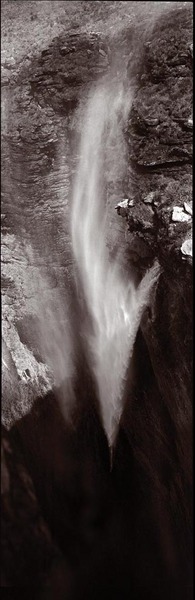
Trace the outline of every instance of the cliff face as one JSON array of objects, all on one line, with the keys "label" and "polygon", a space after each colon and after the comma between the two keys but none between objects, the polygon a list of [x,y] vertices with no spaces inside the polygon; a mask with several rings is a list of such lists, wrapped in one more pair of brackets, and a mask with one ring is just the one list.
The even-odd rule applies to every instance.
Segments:
[{"label": "cliff face", "polygon": [[[104,589],[104,568],[98,552],[105,558],[109,583],[109,555],[114,571],[118,560],[122,575],[115,579],[115,598],[125,595],[125,584],[130,595],[140,586],[138,569],[147,593],[156,599],[173,592],[184,599],[191,566],[192,390],[192,216],[191,193],[192,129],[192,17],[190,3],[178,3],[174,10],[154,21],[153,28],[136,25],[136,17],[126,13],[132,3],[84,3],[78,5],[96,5],[99,21],[76,26],[69,20],[69,31],[63,31],[56,17],[55,32],[35,51],[3,59],[2,89],[2,275],[3,319],[3,389],[2,420],[7,429],[13,428],[11,433],[3,432],[3,488],[4,548],[3,585],[30,585],[35,574],[38,585],[50,581],[52,598],[66,590],[67,597],[80,599],[79,588],[81,581],[86,598],[95,597],[86,574],[90,553],[98,548],[90,566],[93,580],[100,573],[98,591]],[[66,367],[71,376],[71,348],[63,354],[70,321],[74,331],[75,343],[82,344],[77,338],[77,324],[74,318],[73,267],[69,229],[72,182],[78,165],[78,141],[85,102],[91,85],[101,76],[112,72],[119,77],[121,61],[126,69],[126,86],[133,82],[134,100],[125,128],[128,157],[126,174],[121,182],[114,175],[108,183],[110,202],[113,206],[111,248],[114,254],[116,239],[121,246],[127,268],[133,264],[138,280],[156,257],[161,265],[160,279],[149,310],[145,312],[135,349],[133,391],[126,390],[126,404],[115,459],[115,467],[110,481],[106,444],[93,399],[93,385],[86,365],[80,362],[74,392],[77,402],[74,436],[65,426],[56,406],[55,390],[62,385]],[[126,528],[131,542],[125,541],[125,564],[115,551],[114,530],[121,549]],[[112,35],[117,4],[122,6],[118,31]],[[15,562],[16,551],[11,541],[20,546],[16,567],[10,572],[10,564]],[[124,209],[114,207],[122,198],[129,198]],[[105,4],[108,26],[102,21],[103,4]],[[18,513],[24,535],[17,529]],[[77,559],[82,552],[86,557],[81,565]],[[132,587],[128,588],[130,562]],[[62,465],[61,456],[67,455],[67,463]],[[36,524],[33,533],[30,524],[33,519]],[[38,563],[32,558],[39,551]],[[38,19],[32,9],[33,23]],[[50,439],[54,450],[51,458]],[[65,394],[73,394],[71,386]],[[81,380],[88,396],[81,389]]]},{"label": "cliff face", "polygon": [[[127,234],[134,260],[141,272],[154,257],[158,258],[162,270],[157,290],[150,309],[144,316],[141,327],[147,345],[166,415],[158,411],[156,405],[150,402],[142,408],[145,416],[140,439],[135,432],[142,427],[136,409],[131,412],[131,419],[135,421],[133,432],[135,439],[135,452],[142,464],[147,464],[153,478],[156,472],[157,497],[165,499],[174,520],[175,500],[181,513],[180,525],[185,522],[189,533],[192,507],[191,483],[192,479],[192,86],[192,44],[190,16],[188,12],[176,11],[170,20],[161,18],[154,30],[150,40],[146,42],[140,77],[127,131],[130,151],[129,206],[126,210]],[[171,437],[175,448],[170,461],[168,456]],[[164,467],[159,478],[158,469],[159,460]],[[148,424],[148,411],[150,415],[149,421],[154,427],[152,433]],[[159,430],[164,431],[164,439],[159,439]],[[164,479],[163,473],[169,473],[169,477]],[[164,424],[169,422],[168,430]],[[146,440],[149,435],[150,445]]]},{"label": "cliff face", "polygon": [[178,10],[169,19],[161,17],[152,34],[150,41],[146,41],[140,77],[131,113],[127,132],[130,144],[129,208],[126,209],[127,233],[132,252],[132,258],[141,270],[155,257],[159,260],[162,270],[157,291],[150,310],[143,320],[142,331],[148,346],[151,359],[160,390],[174,427],[174,434],[178,457],[178,468],[181,467],[184,479],[189,482],[191,470],[189,459],[191,453],[192,433],[192,307],[192,119],[192,40],[190,11]]},{"label": "cliff face", "polygon": [[[3,236],[2,242],[3,322],[4,350],[5,405],[3,405],[3,418],[6,425],[14,421],[17,415],[24,414],[38,393],[47,391],[53,385],[52,370],[47,368],[48,352],[46,357],[40,341],[40,332],[44,326],[46,305],[51,319],[48,322],[48,339],[52,337],[49,327],[59,328],[57,322],[61,321],[61,326],[64,336],[68,314],[68,306],[71,300],[72,258],[70,245],[69,220],[70,210],[69,203],[71,180],[75,171],[77,160],[76,153],[71,154],[71,138],[74,127],[78,127],[78,122],[74,125],[74,110],[81,96],[86,97],[88,86],[108,67],[108,58],[99,34],[81,34],[73,32],[68,35],[58,37],[38,59],[32,61],[30,67],[25,65],[15,75],[16,82],[11,81],[9,87],[4,87],[2,96],[4,112],[3,126],[2,189]],[[15,398],[20,396],[20,402],[16,401],[8,406],[13,380],[15,388]],[[11,382],[9,373],[14,361],[17,369],[13,368]],[[61,374],[56,383],[61,383]]]},{"label": "cliff face", "polygon": [[[143,60],[137,91],[135,96],[127,133],[129,137],[130,147],[130,162],[135,172],[129,192],[132,197],[135,190],[136,200],[128,215],[129,228],[132,233],[135,229],[139,237],[148,244],[148,255],[158,255],[161,264],[166,266],[174,260],[180,264],[184,253],[180,250],[185,239],[191,239],[192,233],[191,181],[192,149],[192,36],[190,11],[174,11],[169,19],[161,17],[160,21],[156,25],[150,41],[145,41]],[[184,257],[190,262],[191,253],[189,245],[189,251]]]}]

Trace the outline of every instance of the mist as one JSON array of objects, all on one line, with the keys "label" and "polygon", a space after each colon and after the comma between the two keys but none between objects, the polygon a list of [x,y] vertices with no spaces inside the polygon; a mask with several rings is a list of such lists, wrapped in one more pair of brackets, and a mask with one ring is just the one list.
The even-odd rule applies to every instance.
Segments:
[{"label": "mist", "polygon": [[106,193],[106,171],[109,158],[115,171],[123,172],[125,164],[125,154],[120,153],[123,139],[123,148],[125,148],[125,141],[122,134],[124,125],[131,107],[133,94],[127,93],[122,82],[114,86],[109,80],[102,83],[90,94],[82,127],[79,155],[81,156],[73,192],[72,221],[72,244],[76,267],[77,286],[81,285],[89,313],[89,323],[84,323],[84,330],[81,322],[81,330],[87,341],[88,355],[98,388],[103,424],[110,447],[114,444],[123,407],[123,394],[126,374],[143,311],[150,300],[150,293],[159,276],[159,267],[156,263],[137,287],[133,278],[126,274],[121,259],[120,252],[116,252],[114,261],[110,256],[108,240],[110,213],[115,208],[109,204],[109,197]]}]

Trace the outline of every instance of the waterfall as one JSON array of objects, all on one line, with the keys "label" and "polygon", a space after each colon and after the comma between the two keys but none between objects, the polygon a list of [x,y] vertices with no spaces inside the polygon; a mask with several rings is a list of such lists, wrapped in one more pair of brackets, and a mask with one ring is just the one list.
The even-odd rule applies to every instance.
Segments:
[{"label": "waterfall", "polygon": [[[156,263],[146,274],[138,287],[125,273],[118,255],[111,261],[107,240],[109,224],[109,201],[106,188],[106,169],[110,160],[114,169],[120,171],[123,167],[122,147],[126,147],[123,137],[123,125],[128,116],[132,101],[131,94],[125,90],[121,81],[113,84],[102,82],[89,95],[82,126],[79,153],[80,159],[74,186],[71,219],[71,236],[78,286],[81,284],[92,326],[87,333],[87,344],[93,372],[97,385],[103,425],[111,448],[114,444],[123,407],[123,394],[126,374],[143,311],[150,298],[150,292],[159,275],[159,268]],[[81,331],[85,335],[86,322],[81,325]],[[114,211],[113,205],[110,211]]]}]

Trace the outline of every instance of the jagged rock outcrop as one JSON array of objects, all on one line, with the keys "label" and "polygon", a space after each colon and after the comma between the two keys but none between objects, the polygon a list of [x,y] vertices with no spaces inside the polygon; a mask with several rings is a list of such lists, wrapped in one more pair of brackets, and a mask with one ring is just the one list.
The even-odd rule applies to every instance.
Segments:
[{"label": "jagged rock outcrop", "polygon": [[84,93],[84,86],[93,84],[96,78],[103,74],[109,65],[109,57],[107,44],[101,38],[99,34],[84,34],[80,35],[75,31],[65,36],[59,36],[51,45],[48,49],[43,51],[40,58],[31,66],[32,70],[32,77],[28,70],[28,81],[30,82],[31,94],[40,106],[52,106],[53,110],[59,114],[67,116],[68,112],[77,106],[80,96],[80,92]]},{"label": "jagged rock outcrop", "polygon": [[146,41],[141,71],[127,130],[130,151],[129,156],[133,172],[129,180],[129,197],[135,199],[134,206],[129,208],[128,217],[129,230],[132,234],[129,239],[133,249],[133,241],[135,236],[135,253],[141,239],[140,258],[143,254],[143,241],[146,248],[145,252],[149,256],[158,255],[161,263],[182,260],[181,247],[183,242],[192,236],[192,218],[186,215],[182,222],[173,218],[173,210],[176,205],[180,208],[185,207],[185,203],[191,202],[192,194],[192,22],[190,6],[186,6],[183,10],[176,9],[168,17],[163,15],[156,24],[150,40]]}]

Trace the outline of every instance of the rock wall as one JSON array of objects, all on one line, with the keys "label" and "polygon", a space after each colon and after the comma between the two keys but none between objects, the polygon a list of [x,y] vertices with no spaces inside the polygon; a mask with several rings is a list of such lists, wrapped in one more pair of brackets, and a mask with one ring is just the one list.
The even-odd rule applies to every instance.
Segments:
[{"label": "rock wall", "polygon": [[[169,504],[169,513],[178,525],[178,540],[186,540],[186,553],[184,562],[190,561],[189,548],[191,548],[190,535],[192,512],[192,237],[192,28],[191,13],[187,6],[186,10],[173,12],[168,19],[162,17],[156,24],[150,39],[146,40],[141,69],[127,131],[129,146],[129,201],[123,212],[127,224],[126,236],[129,241],[132,254],[131,259],[142,273],[155,257],[160,262],[161,272],[157,289],[150,308],[145,314],[140,327],[148,348],[162,402],[161,409],[150,401],[142,407],[142,426],[135,407],[127,409],[127,430],[132,432],[135,454],[154,480],[157,476],[157,497]],[[162,467],[163,479],[159,480],[159,460]],[[173,441],[171,462],[167,457]],[[119,204],[117,213],[123,214]],[[160,430],[164,432],[163,439],[159,435]],[[143,430],[138,437],[137,432]]]},{"label": "rock wall", "polygon": [[[81,34],[73,32],[68,35],[58,37],[38,59],[32,61],[30,66],[23,61],[23,68],[15,71],[14,82],[12,78],[9,88],[4,86],[2,95],[3,109],[2,196],[2,234],[3,327],[4,345],[7,357],[11,352],[18,376],[10,378],[10,361],[8,368],[5,356],[3,374],[4,388],[3,421],[7,427],[19,416],[25,413],[41,390],[43,394],[54,384],[52,369],[48,370],[46,364],[48,360],[40,346],[40,332],[46,317],[45,310],[47,305],[51,322],[55,321],[56,330],[60,320],[65,338],[68,315],[68,306],[71,301],[72,260],[69,227],[69,208],[71,180],[75,171],[77,160],[76,153],[71,154],[71,141],[73,128],[78,126],[78,120],[74,125],[74,109],[82,95],[86,98],[87,88],[108,66],[107,52],[103,50],[104,44],[97,34]],[[20,402],[8,404],[14,380],[15,396],[20,396]],[[39,318],[42,304],[42,326]],[[26,368],[30,373],[26,377]],[[62,381],[58,377],[57,384]],[[48,330],[48,340],[51,335]]]},{"label": "rock wall", "polygon": [[155,257],[161,265],[161,274],[157,290],[150,309],[143,319],[142,329],[148,348],[160,390],[174,425],[179,464],[183,470],[183,477],[190,480],[191,470],[189,463],[192,440],[192,199],[192,27],[191,13],[188,6],[185,10],[175,10],[169,19],[162,17],[156,25],[150,40],[146,42],[141,71],[127,132],[130,150],[129,205],[126,210],[127,234],[132,249],[132,258],[141,270]]}]

